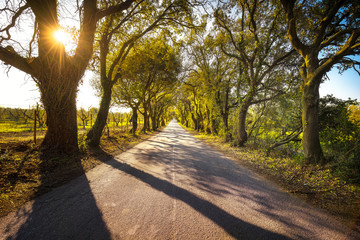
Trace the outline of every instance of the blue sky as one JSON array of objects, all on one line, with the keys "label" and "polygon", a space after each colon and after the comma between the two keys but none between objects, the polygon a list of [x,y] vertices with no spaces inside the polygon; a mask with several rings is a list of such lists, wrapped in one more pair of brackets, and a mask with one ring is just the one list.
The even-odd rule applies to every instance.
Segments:
[{"label": "blue sky", "polygon": [[330,80],[326,80],[325,82],[320,85],[320,96],[322,97],[328,94],[333,94],[337,98],[347,100],[348,98],[360,100],[360,77],[355,70],[351,69],[347,70],[341,75],[339,74],[337,69],[335,68],[327,74]]}]

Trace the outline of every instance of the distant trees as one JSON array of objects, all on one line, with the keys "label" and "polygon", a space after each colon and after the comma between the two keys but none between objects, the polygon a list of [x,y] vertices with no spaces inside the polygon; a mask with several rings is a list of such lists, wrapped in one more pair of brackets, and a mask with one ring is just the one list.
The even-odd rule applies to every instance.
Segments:
[{"label": "distant trees", "polygon": [[82,122],[83,128],[84,129],[86,129],[87,121],[89,120],[91,112],[90,114],[90,111],[86,111],[84,108],[80,108],[80,110],[78,112],[78,116]]},{"label": "distant trees", "polygon": [[38,104],[34,107],[31,107],[27,109],[19,108],[4,108],[0,107],[0,123],[5,124],[5,127],[0,127],[0,131],[7,131],[10,129],[6,129],[6,126],[13,126],[8,128],[12,129],[18,126],[20,131],[31,131],[34,125],[35,120],[37,127],[42,128],[46,127],[46,114],[43,108]]},{"label": "distant trees", "polygon": [[[185,84],[185,88],[191,87],[192,81],[197,79],[202,83],[198,88],[205,93],[207,100],[201,103],[206,104],[206,108],[208,124],[207,123],[206,131],[216,134],[220,132],[220,125],[218,118],[220,115],[224,133],[228,142],[231,137],[228,121],[229,119],[230,109],[236,106],[237,102],[235,98],[231,93],[231,89],[235,88],[236,76],[236,61],[232,58],[227,57],[217,45],[215,39],[210,35],[205,37],[199,36],[191,41],[190,40],[188,54],[192,63],[192,73],[190,74],[189,81]],[[191,96],[190,92],[187,96]],[[191,101],[189,97],[187,101]],[[181,100],[185,103],[185,99]]]},{"label": "distant trees", "polygon": [[180,60],[178,56],[178,50],[166,43],[166,39],[161,37],[157,38],[149,38],[142,40],[140,45],[133,49],[123,64],[122,71],[122,75],[118,82],[114,87],[114,93],[113,98],[115,103],[132,108],[132,114],[133,126],[132,133],[135,135],[137,114],[139,112],[143,115],[144,123],[142,131],[147,131],[151,129],[150,124],[150,118],[152,121],[152,129],[157,130],[166,111],[172,104],[172,93],[176,86],[181,66]]},{"label": "distant trees", "polygon": [[[159,33],[164,34],[165,31],[170,31],[169,27],[178,28],[184,26],[192,26],[192,9],[187,1],[139,1],[131,8],[119,14],[106,17],[99,32],[98,47],[97,55],[98,63],[96,70],[99,74],[100,85],[102,92],[100,105],[98,114],[94,125],[87,135],[87,140],[90,146],[98,146],[103,128],[104,128],[110,105],[113,86],[117,83],[122,76],[122,70],[125,59],[137,42],[147,34],[154,32],[160,28],[164,29]],[[146,121],[144,130],[150,127]],[[136,112],[137,106],[133,104],[133,111]],[[148,108],[143,114],[147,115]],[[143,118],[147,121],[148,117],[146,116]],[[138,117],[134,114],[134,120]],[[133,126],[136,126],[135,120]],[[107,5],[106,1],[104,4]]]},{"label": "distant trees", "polygon": [[[23,131],[33,131],[34,121],[36,121],[36,125],[38,129],[42,130],[46,130],[47,126],[47,119],[45,110],[43,109],[41,105],[37,104],[36,106],[30,107],[28,109],[20,108],[6,108],[0,107],[0,132],[6,131],[4,132]],[[111,111],[107,121],[112,126],[117,128],[117,130],[125,131],[129,123],[129,117],[130,113],[126,112],[125,108],[125,112],[121,112]],[[98,110],[95,108],[91,108],[87,110],[81,107],[77,112],[77,124],[78,128],[89,129],[93,124],[90,117]]]},{"label": "distant trees", "polygon": [[[194,36],[190,42],[189,53],[192,62],[196,68],[190,73],[187,81],[184,85],[184,89],[189,97],[181,100],[182,110],[189,110],[196,129],[203,130],[203,123],[207,124],[204,130],[217,134],[219,125],[217,118],[220,114],[227,141],[233,138],[235,145],[243,146],[248,140],[247,129],[249,125],[247,121],[248,112],[251,107],[272,100],[288,91],[292,88],[296,88],[298,81],[296,77],[297,58],[293,49],[284,37],[286,33],[285,22],[281,10],[275,1],[254,1],[237,2],[231,1],[218,5],[214,12],[214,27],[212,33],[203,39],[199,36]],[[228,123],[231,108],[235,108],[232,113],[237,113],[235,130],[230,134]],[[273,14],[268,14],[270,9]]]}]

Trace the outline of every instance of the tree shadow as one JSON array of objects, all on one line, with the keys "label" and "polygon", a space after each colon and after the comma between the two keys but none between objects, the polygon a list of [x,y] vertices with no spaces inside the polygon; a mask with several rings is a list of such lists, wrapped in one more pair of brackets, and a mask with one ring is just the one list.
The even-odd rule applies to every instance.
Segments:
[{"label": "tree shadow", "polygon": [[[245,211],[250,212],[251,216],[245,216],[242,221],[248,221],[252,215],[261,215],[264,221],[270,221],[279,226],[292,232],[289,235],[297,239],[320,236],[323,231],[325,235],[333,232],[337,234],[345,234],[344,230],[341,226],[329,221],[328,216],[317,209],[307,206],[300,200],[294,198],[250,171],[239,166],[235,162],[216,151],[210,147],[205,145],[184,131],[177,125],[171,125],[155,139],[146,140],[148,144],[153,147],[145,150],[141,149],[135,149],[131,152],[135,157],[137,161],[132,162],[131,166],[147,172],[147,168],[156,169],[162,169],[159,175],[159,171],[151,172],[152,176],[167,181],[171,184],[174,174],[176,177],[176,183],[175,190],[179,186],[184,186],[191,194],[195,193],[199,196],[206,196],[215,197],[219,201],[223,201],[229,198],[237,199],[236,206],[241,207],[243,206]],[[229,212],[236,211],[233,207],[229,207]],[[124,160],[120,156],[120,160]]]},{"label": "tree shadow", "polygon": [[232,236],[238,239],[290,239],[290,238],[264,229],[243,221],[220,208],[212,203],[201,198],[190,192],[167,181],[156,177],[150,174],[124,163],[114,160],[110,160],[105,163],[109,165],[140,180],[155,189],[166,194],[170,197],[179,200],[183,202],[212,221]]},{"label": "tree shadow", "polygon": [[[4,235],[2,237],[5,239],[71,239],[111,239],[111,235],[105,223],[101,212],[97,205],[81,163],[81,156],[79,155],[68,157],[61,155],[56,156],[46,155],[42,155],[41,173],[42,183],[37,190],[35,195],[39,195],[45,192],[47,193],[26,204],[17,211],[11,213],[2,219],[3,223],[0,222],[0,228]],[[62,161],[66,170],[57,171],[58,168]],[[69,182],[75,175],[80,176],[74,180]],[[65,181],[70,183],[62,185]],[[60,187],[53,189],[55,187],[60,185]],[[67,172],[64,176],[63,172]],[[58,181],[54,180],[58,177]]]},{"label": "tree shadow", "polygon": [[[179,200],[223,229],[230,235],[238,239],[305,239],[310,236],[318,236],[312,233],[320,231],[313,226],[319,226],[324,229],[331,229],[332,225],[321,219],[317,219],[316,212],[294,203],[287,194],[280,192],[264,183],[222,155],[208,147],[196,147],[197,140],[184,132],[174,134],[176,130],[170,127],[155,138],[146,140],[147,145],[133,148],[124,155],[125,163],[111,158],[108,162],[109,155],[103,154],[101,159],[107,165],[141,181],[152,188],[165,194],[173,199]],[[45,195],[40,197],[20,210],[12,214],[15,220],[11,221],[7,226],[4,238],[11,239],[112,239],[112,235],[107,227],[90,186],[89,181],[83,172],[79,158],[73,160],[78,167],[81,176],[70,183],[60,187]],[[232,214],[233,210],[223,209],[209,200],[202,197],[207,194],[221,198],[234,197],[240,202],[239,206],[246,208],[258,213],[264,221],[273,221],[274,225],[291,231],[288,235],[292,238],[267,230],[257,225],[252,224],[249,216],[239,217]],[[51,174],[51,165],[43,165],[43,174]],[[174,174],[180,176],[176,180],[176,184],[171,182]],[[135,157],[134,163],[130,160],[126,154],[130,154]],[[305,224],[297,222],[296,218],[304,218]],[[161,169],[150,173],[150,169]],[[281,201],[271,201],[272,197]],[[339,231],[340,225],[333,230]],[[187,144],[181,144],[181,140],[187,142]],[[42,187],[47,187],[45,180]],[[3,227],[0,220],[0,231]]]}]

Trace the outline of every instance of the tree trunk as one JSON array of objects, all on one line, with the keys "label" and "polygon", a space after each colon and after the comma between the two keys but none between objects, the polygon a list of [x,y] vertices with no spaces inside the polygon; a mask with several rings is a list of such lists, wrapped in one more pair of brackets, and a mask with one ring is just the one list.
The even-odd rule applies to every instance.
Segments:
[{"label": "tree trunk", "polygon": [[52,79],[52,81],[44,79],[40,85],[41,97],[47,116],[47,131],[41,146],[42,150],[54,153],[66,153],[70,154],[78,151],[78,133],[77,122],[76,99],[77,86],[75,78],[75,84],[68,84],[59,80]]},{"label": "tree trunk", "polygon": [[222,114],[222,119],[224,126],[225,137],[225,141],[227,142],[231,141],[231,133],[229,132],[228,121],[228,116],[227,112],[226,112]]},{"label": "tree trunk", "polygon": [[105,127],[108,116],[111,100],[112,87],[108,86],[104,88],[103,93],[101,99],[99,110],[94,124],[89,132],[88,131],[87,137],[87,141],[90,146],[95,147],[99,146],[102,133]]},{"label": "tree trunk", "polygon": [[141,131],[145,133],[148,129],[148,123],[149,119],[148,117],[147,108],[144,108],[143,119],[144,117],[143,127]]},{"label": "tree trunk", "polygon": [[51,153],[63,153],[70,154],[78,151],[78,132],[77,125],[76,96],[78,84],[92,55],[92,48],[96,26],[95,11],[96,13],[96,0],[84,1],[84,10],[83,14],[84,22],[79,38],[79,44],[74,56],[70,57],[66,54],[63,44],[55,42],[53,36],[53,32],[59,28],[58,21],[57,0],[28,0],[27,2],[35,14],[37,22],[39,35],[38,40],[38,57],[31,62],[32,68],[32,75],[37,81],[41,94],[41,99],[47,115],[47,124],[48,128],[42,145],[42,149],[51,151]]},{"label": "tree trunk", "polygon": [[211,119],[211,131],[213,135],[218,135],[218,122],[216,120],[215,116],[212,116]]},{"label": "tree trunk", "polygon": [[319,81],[312,81],[314,84],[304,84],[303,88],[302,103],[302,107],[303,109],[302,114],[303,136],[303,142],[302,142],[305,158],[306,163],[324,163],[324,158],[320,143],[319,132],[319,122],[318,118],[319,112],[319,85],[313,82],[321,83]]},{"label": "tree trunk", "polygon": [[249,108],[248,104],[243,104],[240,109],[239,112],[238,127],[238,131],[236,141],[236,145],[241,146],[243,146],[246,142],[248,138],[246,130],[246,121],[248,106]]},{"label": "tree trunk", "polygon": [[132,126],[132,130],[131,128],[130,132],[134,137],[136,134],[136,133],[138,125],[137,121],[138,119],[137,108],[133,107],[132,106],[132,111],[133,113],[131,118]]},{"label": "tree trunk", "polygon": [[193,113],[191,111],[191,117],[193,121],[194,125],[194,130],[199,130],[198,127],[198,122]]},{"label": "tree trunk", "polygon": [[231,141],[232,137],[231,133],[229,131],[228,119],[229,117],[229,96],[230,90],[229,86],[227,86],[225,98],[225,103],[223,111],[221,111],[222,118],[224,126],[225,136],[225,141],[227,142]]},{"label": "tree trunk", "polygon": [[153,131],[157,130],[158,126],[158,122],[156,116],[152,115],[151,117],[152,121],[152,130],[155,130]]}]

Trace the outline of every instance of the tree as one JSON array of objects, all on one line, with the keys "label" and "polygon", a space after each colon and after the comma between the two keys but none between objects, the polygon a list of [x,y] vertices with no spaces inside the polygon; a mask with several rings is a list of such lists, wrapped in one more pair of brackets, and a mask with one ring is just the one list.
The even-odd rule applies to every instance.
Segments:
[{"label": "tree", "polygon": [[122,70],[122,76],[117,84],[114,88],[115,96],[114,94],[115,101],[119,104],[125,104],[133,109],[133,117],[136,117],[137,110],[144,116],[144,123],[143,132],[150,130],[150,116],[155,121],[154,125],[162,111],[161,101],[169,95],[173,90],[177,80],[177,75],[180,70],[180,62],[177,56],[178,51],[166,43],[165,39],[160,37],[154,39],[150,38],[143,40],[140,45],[133,49],[131,53],[124,62]]},{"label": "tree", "polygon": [[181,100],[187,107],[190,113],[191,119],[193,123],[193,128],[198,131],[204,131],[204,119],[205,105],[206,107],[205,101],[206,101],[203,83],[201,76],[196,72],[191,72],[188,77],[186,82],[183,83],[182,90],[184,94]]},{"label": "tree", "polygon": [[[98,114],[94,125],[87,135],[87,140],[90,146],[98,146],[100,141],[101,134],[105,125],[109,109],[113,87],[121,77],[122,73],[123,64],[127,56],[136,43],[138,41],[148,33],[154,31],[160,27],[167,28],[171,25],[178,24],[191,27],[188,22],[191,18],[192,11],[187,1],[162,1],[161,3],[152,1],[143,1],[138,2],[133,8],[116,16],[110,16],[106,18],[102,25],[100,34],[98,59],[99,59],[98,71],[100,75],[100,79],[102,95]],[[135,119],[137,111],[135,105],[133,109]],[[148,127],[147,121],[144,127]],[[149,118],[145,117],[145,122]]]},{"label": "tree", "polygon": [[[235,137],[236,145],[243,146],[248,139],[248,135],[246,129],[246,119],[248,111],[251,105],[258,104],[265,101],[269,101],[287,91],[283,86],[284,75],[291,71],[286,70],[289,65],[289,58],[294,52],[289,45],[284,39],[285,32],[284,27],[284,22],[281,17],[282,13],[275,1],[248,0],[246,1],[232,1],[218,8],[215,12],[215,20],[218,31],[217,40],[224,53],[230,57],[235,58],[238,62],[238,66],[236,69],[239,73],[237,95],[238,93],[238,129]],[[238,14],[232,14],[235,10]]]},{"label": "tree", "polygon": [[[19,2],[14,4],[10,1],[4,1],[0,11],[1,15],[9,16],[8,21],[8,25],[1,26],[0,33],[0,60],[6,64],[14,67],[30,75],[36,82],[39,87],[41,95],[41,99],[47,115],[47,122],[48,128],[42,144],[42,150],[51,150],[51,152],[72,153],[78,151],[78,142],[76,100],[77,89],[93,52],[93,45],[97,22],[101,19],[116,12],[120,12],[130,7],[135,0],[128,0],[103,8],[97,8],[97,0],[85,0],[81,3],[82,8],[78,9],[81,14],[79,36],[76,49],[73,56],[66,53],[63,43],[55,41],[54,36],[54,32],[59,29],[59,18],[58,1],[54,0],[28,0]],[[21,49],[25,49],[25,46],[19,47],[11,34],[11,29],[28,13],[27,19],[33,19],[34,35],[27,45],[29,46],[27,52],[21,52]],[[32,51],[34,48],[38,50],[36,55]],[[4,44],[9,44],[5,48]]]},{"label": "tree", "polygon": [[176,114],[176,118],[181,124],[185,124],[186,127],[189,127],[189,122],[190,108],[189,106],[191,105],[190,101],[186,98],[185,94],[181,91],[181,87],[177,92],[176,97],[176,108],[175,112]]},{"label": "tree", "polygon": [[120,124],[120,128],[121,127],[123,119],[123,115],[121,113],[117,112],[113,113],[115,112],[111,112],[112,116],[112,118],[117,128],[118,126],[119,128],[119,124]]},{"label": "tree", "polygon": [[301,56],[304,62],[300,69],[301,76],[303,80],[302,91],[302,103],[303,147],[305,158],[308,163],[323,163],[325,159],[323,153],[320,143],[319,134],[319,87],[326,73],[336,64],[350,64],[354,66],[359,63],[347,57],[352,55],[359,54],[360,48],[359,7],[360,1],[334,0],[312,1],[280,0],[286,12],[287,26],[287,35],[293,47]]},{"label": "tree", "polygon": [[89,111],[91,110],[87,111],[83,108],[79,108],[81,109],[78,112],[78,116],[82,122],[83,127],[84,131],[86,128],[87,122],[90,117],[91,112]]},{"label": "tree", "polygon": [[188,43],[189,47],[188,54],[191,60],[192,70],[197,72],[203,81],[203,85],[202,89],[206,94],[208,115],[207,113],[209,125],[209,131],[215,134],[217,134],[219,130],[218,117],[220,114],[224,129],[225,140],[229,141],[231,138],[228,121],[231,108],[235,107],[237,104],[236,100],[230,90],[235,86],[234,81],[236,76],[234,68],[236,61],[232,58],[230,58],[223,53],[210,34],[204,38],[200,33],[195,39],[192,40]]},{"label": "tree", "polygon": [[35,108],[31,110],[32,109],[29,109],[29,113],[24,112],[24,117],[25,117],[34,121],[36,120],[37,123],[40,128],[44,127],[44,126],[46,123],[46,114],[42,106],[39,105],[39,103],[37,103]]}]

